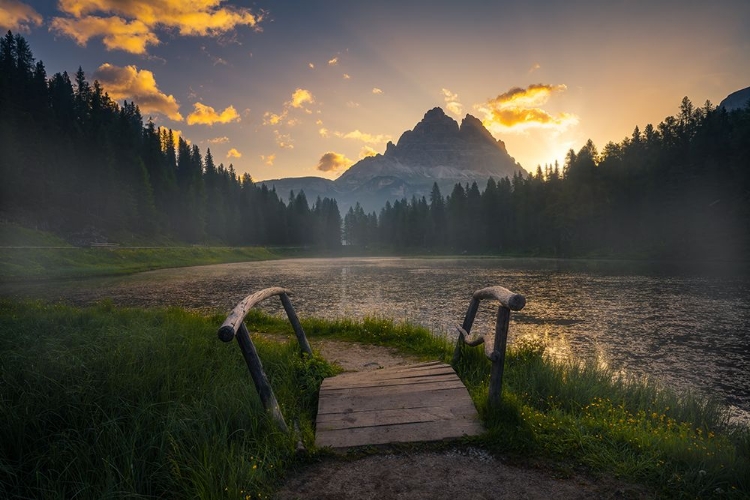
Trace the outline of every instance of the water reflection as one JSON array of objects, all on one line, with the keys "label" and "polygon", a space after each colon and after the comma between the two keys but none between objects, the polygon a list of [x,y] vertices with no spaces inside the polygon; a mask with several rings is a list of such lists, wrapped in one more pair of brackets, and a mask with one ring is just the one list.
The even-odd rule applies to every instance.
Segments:
[{"label": "water reflection", "polygon": [[[731,404],[750,412],[750,288],[745,278],[731,275],[718,277],[691,275],[660,265],[598,261],[565,261],[545,259],[418,259],[372,258],[368,259],[306,259],[221,265],[149,272],[133,276],[90,281],[35,285],[24,288],[2,284],[2,294],[37,296],[84,305],[108,296],[117,304],[138,306],[171,305],[203,310],[226,311],[251,292],[270,286],[285,286],[295,293],[292,300],[300,316],[318,316],[326,318],[380,316],[421,324],[441,334],[453,335],[454,326],[461,323],[473,290],[498,284],[527,296],[527,308],[511,316],[509,343],[528,335],[545,339],[555,357],[592,360],[613,370],[630,375],[653,377],[670,386],[719,394]],[[474,329],[475,333],[494,329],[495,305],[483,301]],[[261,307],[279,315],[282,307],[270,300]]]}]

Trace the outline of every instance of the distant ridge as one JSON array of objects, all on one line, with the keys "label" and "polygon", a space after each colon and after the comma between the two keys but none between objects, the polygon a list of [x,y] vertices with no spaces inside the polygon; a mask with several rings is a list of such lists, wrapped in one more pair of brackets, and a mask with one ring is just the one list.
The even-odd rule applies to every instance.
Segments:
[{"label": "distant ridge", "polygon": [[503,142],[495,139],[476,117],[467,114],[460,125],[440,108],[436,107],[428,111],[414,129],[403,132],[396,145],[389,141],[384,153],[361,159],[334,181],[314,177],[292,178],[263,181],[269,188],[275,186],[278,193],[284,198],[291,189],[297,192],[302,189],[311,203],[318,196],[336,198],[343,210],[359,201],[367,211],[380,209],[386,202],[414,196],[428,196],[433,184],[437,182],[443,194],[449,194],[455,184],[477,182],[482,189],[489,178],[501,179],[525,171],[509,154]]},{"label": "distant ridge", "polygon": [[729,94],[724,100],[722,100],[719,106],[722,107],[728,111],[750,107],[750,87],[748,87]]}]

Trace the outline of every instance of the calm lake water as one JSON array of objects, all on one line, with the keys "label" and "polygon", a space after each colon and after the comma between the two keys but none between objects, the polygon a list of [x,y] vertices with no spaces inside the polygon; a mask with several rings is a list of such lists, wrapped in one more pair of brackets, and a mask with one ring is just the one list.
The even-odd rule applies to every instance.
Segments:
[{"label": "calm lake water", "polygon": [[[154,271],[126,277],[37,285],[22,289],[6,284],[0,288],[3,295],[28,295],[85,305],[109,297],[115,304],[135,306],[172,305],[204,310],[228,310],[248,294],[269,286],[283,286],[293,291],[292,302],[300,317],[315,316],[326,318],[380,316],[422,324],[441,334],[454,335],[454,326],[461,323],[474,290],[498,284],[527,297],[526,309],[511,315],[509,343],[526,336],[539,336],[548,342],[554,356],[593,361],[622,373],[650,377],[672,387],[717,395],[731,405],[739,419],[748,420],[750,409],[750,283],[745,274],[716,276],[698,275],[667,269],[664,265],[595,261],[570,261],[535,259],[432,259],[358,258],[354,259],[302,259],[232,264]],[[486,304],[480,310],[473,330],[474,334],[493,329],[496,304]],[[275,299],[263,304],[262,309],[279,314],[282,310]]]}]

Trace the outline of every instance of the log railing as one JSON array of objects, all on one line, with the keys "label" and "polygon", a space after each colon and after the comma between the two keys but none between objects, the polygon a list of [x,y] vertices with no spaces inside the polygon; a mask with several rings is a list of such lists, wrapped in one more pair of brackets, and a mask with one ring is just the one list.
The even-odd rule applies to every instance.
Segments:
[{"label": "log railing", "polygon": [[[496,286],[478,290],[473,295],[461,328],[457,327],[458,337],[452,361],[454,368],[459,361],[463,345],[474,346],[484,344],[486,356],[492,361],[491,375],[489,390],[489,406],[496,406],[500,401],[510,311],[520,311],[525,305],[526,301],[524,296],[512,292],[502,287]],[[481,301],[487,299],[498,300],[500,304],[498,309],[494,335],[481,335],[469,341],[468,337]]]},{"label": "log railing", "polygon": [[257,292],[248,296],[237,305],[230,313],[218,332],[219,339],[225,342],[229,342],[235,337],[247,365],[257,391],[266,411],[270,413],[282,431],[287,432],[288,428],[282,414],[270,384],[263,369],[261,361],[244,322],[245,317],[254,306],[266,299],[273,296],[279,296],[303,352],[312,356],[312,352],[304,331],[289,299],[290,291],[279,287],[272,287]]}]

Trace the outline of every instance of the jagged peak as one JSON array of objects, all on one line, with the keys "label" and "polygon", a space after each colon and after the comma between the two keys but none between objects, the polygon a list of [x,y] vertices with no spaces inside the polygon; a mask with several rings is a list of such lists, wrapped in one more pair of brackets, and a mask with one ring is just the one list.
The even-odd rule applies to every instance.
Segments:
[{"label": "jagged peak", "polygon": [[469,114],[467,114],[460,124],[460,134],[465,138],[470,140],[473,139],[490,142],[499,146],[505,151],[505,146],[503,142],[499,140],[496,140],[479,119]]}]

